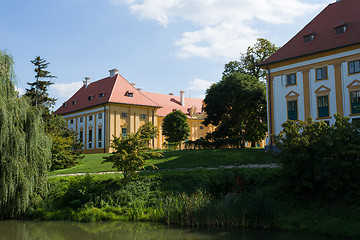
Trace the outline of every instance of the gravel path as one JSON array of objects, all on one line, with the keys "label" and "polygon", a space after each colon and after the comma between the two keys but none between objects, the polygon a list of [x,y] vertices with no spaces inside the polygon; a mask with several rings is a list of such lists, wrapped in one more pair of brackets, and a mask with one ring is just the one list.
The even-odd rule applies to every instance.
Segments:
[{"label": "gravel path", "polygon": [[[282,166],[279,164],[274,163],[272,164],[249,164],[234,166],[230,165],[226,166],[221,166],[213,168],[200,167],[192,168],[182,168],[168,169],[164,169],[146,170],[140,172],[148,172],[167,171],[172,171],[191,170],[203,169],[208,170],[222,169],[239,168],[277,168]],[[112,174],[118,174],[123,173],[118,171],[114,171],[113,172],[109,172],[89,173],[82,173],[66,174],[62,174],[50,176],[48,177],[52,177],[71,176],[76,176],[90,174],[88,175],[93,175]]]}]

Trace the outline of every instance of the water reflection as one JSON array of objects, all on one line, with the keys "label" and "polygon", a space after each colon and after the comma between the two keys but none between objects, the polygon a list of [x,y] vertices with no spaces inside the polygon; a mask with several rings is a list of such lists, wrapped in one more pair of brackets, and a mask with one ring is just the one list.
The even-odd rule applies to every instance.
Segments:
[{"label": "water reflection", "polygon": [[90,240],[101,240],[105,239],[110,240],[178,240],[213,240],[217,239],[226,240],[291,240],[324,240],[329,238],[310,235],[311,234],[288,232],[261,230],[230,228],[205,228],[199,229],[177,228],[151,223],[110,222],[88,223],[81,223],[60,221],[46,222],[22,221],[12,221],[0,221],[0,240],[79,240],[83,239]]}]

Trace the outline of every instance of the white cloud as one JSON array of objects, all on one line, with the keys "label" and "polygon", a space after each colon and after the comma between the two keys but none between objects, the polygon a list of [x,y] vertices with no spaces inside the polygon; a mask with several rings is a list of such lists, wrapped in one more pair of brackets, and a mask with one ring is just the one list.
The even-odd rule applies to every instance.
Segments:
[{"label": "white cloud", "polygon": [[54,94],[52,95],[56,97],[55,98],[63,99],[63,98],[67,99],[71,97],[75,92],[81,88],[83,84],[81,81],[76,81],[78,82],[64,83],[55,83],[49,87],[49,90]]},{"label": "white cloud", "polygon": [[[165,27],[169,26],[171,22],[178,20],[184,20],[192,24],[199,29],[183,33],[181,39],[175,40],[175,45],[179,47],[177,54],[180,57],[190,57],[194,56],[207,58],[218,57],[227,59],[238,57],[240,52],[244,52],[248,46],[254,43],[259,35],[266,30],[261,28],[261,23],[278,24],[283,24],[292,23],[295,19],[311,12],[317,11],[325,5],[321,4],[306,3],[300,0],[203,0],[110,0],[116,4],[124,4],[128,6],[131,13],[137,16],[141,19],[150,19]],[[257,27],[253,26],[254,22],[260,22]]]},{"label": "white cloud", "polygon": [[186,89],[191,90],[195,90],[204,91],[208,89],[214,82],[211,82],[206,80],[195,78],[197,79],[193,79],[195,80],[189,82],[189,87]]}]

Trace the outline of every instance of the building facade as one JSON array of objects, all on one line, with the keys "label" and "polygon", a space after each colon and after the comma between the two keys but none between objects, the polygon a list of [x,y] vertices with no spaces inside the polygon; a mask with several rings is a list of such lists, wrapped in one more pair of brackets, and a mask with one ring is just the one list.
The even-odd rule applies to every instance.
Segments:
[{"label": "building facade", "polygon": [[[354,0],[341,0],[329,5],[321,12],[296,35],[280,49],[262,63],[261,67],[267,70],[267,87],[269,135],[279,133],[282,129],[281,124],[288,120],[307,120],[310,116],[317,121],[323,120],[330,124],[335,123],[334,114],[338,113],[342,116],[350,117],[352,121],[360,120],[360,14],[360,1]],[[274,141],[270,138],[267,143],[272,145]]]},{"label": "building facade", "polygon": [[191,130],[189,140],[195,140],[202,137],[205,137],[206,133],[213,130],[213,126],[205,126],[201,123],[205,117],[205,113],[202,110],[202,100],[193,98],[185,98],[184,91],[180,91],[180,97],[173,94],[168,95],[141,91],[134,83],[130,83],[119,74],[117,69],[111,69],[109,77],[90,83],[89,78],[85,78],[84,85],[68,100],[58,109],[56,110],[54,114],[63,116],[68,123],[68,127],[78,133],[79,140],[84,144],[84,153],[94,153],[111,152],[110,144],[114,136],[125,136],[130,133],[135,133],[143,123],[150,122],[159,129],[159,135],[151,142],[152,148],[162,148],[165,140],[161,130],[162,121],[167,114],[175,110],[180,110],[185,113],[188,118],[188,123]]}]

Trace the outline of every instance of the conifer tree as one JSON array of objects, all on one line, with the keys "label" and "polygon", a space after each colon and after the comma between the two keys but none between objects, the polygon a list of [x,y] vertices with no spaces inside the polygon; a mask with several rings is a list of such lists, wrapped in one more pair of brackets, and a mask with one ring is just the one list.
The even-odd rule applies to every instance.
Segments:
[{"label": "conifer tree", "polygon": [[15,90],[14,81],[13,61],[11,56],[7,52],[0,51],[0,90],[2,94],[0,94],[0,219],[19,217],[26,211],[37,194],[45,194],[47,189],[47,171],[51,161],[51,142],[46,133],[41,115],[40,110],[31,106],[26,98],[20,98]]},{"label": "conifer tree", "polygon": [[45,124],[46,133],[51,137],[52,147],[51,151],[52,155],[52,163],[51,170],[66,168],[73,166],[84,156],[77,149],[82,149],[83,145],[78,141],[76,132],[69,130],[67,127],[66,121],[60,116],[53,115],[51,109],[55,105],[56,98],[50,98],[48,91],[48,87],[54,83],[47,79],[57,78],[46,70],[49,64],[47,61],[39,56],[30,62],[35,66],[34,70],[36,74],[35,77],[36,81],[28,84],[32,87],[26,90],[25,96],[27,96],[32,105],[38,107],[41,112],[42,117]]},{"label": "conifer tree", "polygon": [[26,90],[25,95],[29,97],[33,106],[37,106],[40,105],[44,107],[49,110],[54,106],[56,99],[49,97],[48,91],[48,87],[54,83],[49,80],[45,80],[48,79],[56,78],[56,76],[51,75],[49,71],[46,70],[49,64],[46,60],[38,56],[30,62],[34,64],[35,68],[34,70],[36,74],[35,76],[36,82],[26,83],[32,87]]}]

